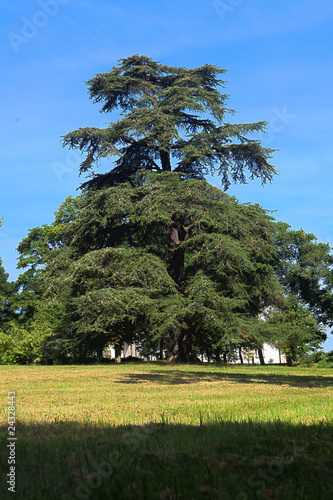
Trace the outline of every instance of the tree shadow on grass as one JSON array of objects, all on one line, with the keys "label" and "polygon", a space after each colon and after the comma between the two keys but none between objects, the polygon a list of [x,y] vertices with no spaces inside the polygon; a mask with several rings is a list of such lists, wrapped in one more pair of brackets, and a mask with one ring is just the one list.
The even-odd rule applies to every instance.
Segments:
[{"label": "tree shadow on grass", "polygon": [[205,370],[200,371],[188,369],[186,371],[174,369],[150,369],[148,373],[129,373],[115,383],[124,384],[135,384],[149,382],[165,385],[195,384],[199,382],[213,382],[247,384],[260,384],[283,385],[294,387],[315,388],[328,388],[333,387],[333,376],[311,375],[293,375],[289,373],[287,375],[274,373],[270,374],[264,373],[233,373],[231,368],[230,372],[221,372]]},{"label": "tree shadow on grass", "polygon": [[[293,425],[281,422],[265,423],[223,421],[195,426],[163,422],[138,426],[114,426],[82,424],[65,422],[18,424],[15,446],[15,498],[27,500],[51,499],[148,499],[229,499],[242,500],[262,498],[269,499],[333,499],[333,487],[331,466],[333,458],[333,427],[325,423],[307,426],[299,424]],[[0,454],[2,474],[1,499],[14,498],[8,490],[9,471],[8,458],[11,449],[7,445],[7,428],[0,429]]]}]

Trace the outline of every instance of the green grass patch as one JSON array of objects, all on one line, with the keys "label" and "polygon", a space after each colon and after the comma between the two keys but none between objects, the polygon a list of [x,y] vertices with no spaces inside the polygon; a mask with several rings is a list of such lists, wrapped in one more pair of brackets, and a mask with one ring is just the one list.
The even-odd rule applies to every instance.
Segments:
[{"label": "green grass patch", "polygon": [[29,499],[177,499],[226,498],[234,500],[261,499],[333,499],[333,450],[332,371],[318,368],[292,368],[276,366],[241,366],[141,364],[114,366],[0,366],[0,375],[2,383],[1,404],[0,462],[2,473],[1,498],[11,498],[5,483],[8,470],[7,425],[7,391],[16,391],[16,498]]}]

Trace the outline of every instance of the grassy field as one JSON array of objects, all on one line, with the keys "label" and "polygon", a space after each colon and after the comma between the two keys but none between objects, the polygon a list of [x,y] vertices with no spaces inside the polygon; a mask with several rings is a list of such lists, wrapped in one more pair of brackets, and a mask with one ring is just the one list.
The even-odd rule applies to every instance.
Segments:
[{"label": "grassy field", "polygon": [[199,499],[203,498],[239,500],[256,499],[333,499],[333,417],[332,398],[333,374],[331,370],[315,368],[291,368],[279,366],[260,366],[172,365],[155,363],[134,365],[52,366],[0,366],[1,394],[0,419],[0,460],[1,472],[0,498],[12,498],[13,494],[7,490],[8,459],[7,398],[8,391],[16,391],[16,437],[15,448],[16,498],[23,499]]}]

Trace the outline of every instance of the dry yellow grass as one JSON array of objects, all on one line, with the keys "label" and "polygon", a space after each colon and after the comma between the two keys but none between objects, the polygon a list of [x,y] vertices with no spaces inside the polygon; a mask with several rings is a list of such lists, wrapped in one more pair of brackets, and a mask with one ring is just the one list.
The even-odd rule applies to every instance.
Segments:
[{"label": "dry yellow grass", "polygon": [[332,402],[332,375],[330,371],[313,368],[293,368],[269,366],[220,366],[212,365],[178,366],[163,364],[142,364],[138,365],[48,366],[0,366],[1,389],[1,408],[0,417],[3,422],[7,420],[7,391],[16,391],[16,409],[18,422],[47,422],[72,421],[84,423],[107,423],[112,425],[129,424],[142,424],[164,420],[174,423],[197,424],[218,419],[238,421],[250,420],[267,422],[278,419],[291,422],[314,423],[323,420],[333,421]]}]

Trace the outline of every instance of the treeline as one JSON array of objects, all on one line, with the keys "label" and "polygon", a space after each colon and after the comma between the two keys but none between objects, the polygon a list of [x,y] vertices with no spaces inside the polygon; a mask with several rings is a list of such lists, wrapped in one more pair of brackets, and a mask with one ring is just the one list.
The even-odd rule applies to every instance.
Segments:
[{"label": "treeline", "polygon": [[265,341],[285,352],[289,365],[318,350],[326,337],[325,329],[333,323],[332,297],[333,261],[329,245],[318,242],[313,234],[293,230],[286,223],[276,222],[270,214],[258,205],[241,203],[205,181],[205,174],[217,172],[226,190],[232,182],[246,183],[247,178],[260,178],[263,183],[272,179],[275,169],[268,161],[272,152],[246,135],[264,130],[266,123],[232,124],[225,121],[227,97],[216,88],[225,83],[216,77],[225,71],[210,65],[194,69],[167,67],[142,56],[133,56],[123,60],[108,73],[99,75],[88,82],[90,96],[94,101],[103,103],[102,112],[122,109],[122,117],[104,129],[88,127],[71,132],[64,137],[64,144],[87,154],[79,171],[89,172],[99,160],[116,156],[115,167],[103,174],[91,173],[89,180],[82,185],[82,193],[76,198],[68,197],[56,213],[53,224],[32,228],[18,246],[18,266],[22,273],[14,284],[9,281],[4,269],[0,267],[0,362],[5,363],[77,363],[98,360],[107,345],[114,345],[118,355],[124,342],[137,344],[143,355],[154,354],[159,343],[161,354],[168,352],[173,361],[194,361],[203,354],[216,361],[229,361],[241,349],[261,349]]},{"label": "treeline", "polygon": [[[175,359],[192,360],[203,354],[216,361],[231,360],[241,347],[249,350],[260,349],[265,341],[286,353],[289,363],[298,361],[319,348],[326,337],[324,327],[332,323],[332,259],[329,245],[318,242],[314,235],[292,230],[287,224],[275,222],[259,205],[242,205],[205,181],[195,180],[182,181],[179,174],[167,173],[162,175],[146,175],[133,186],[125,184],[98,191],[86,192],[76,198],[67,198],[58,211],[52,224],[32,229],[18,247],[18,267],[24,271],[15,283],[10,282],[1,265],[0,272],[1,311],[0,316],[0,354],[2,363],[62,363],[98,360],[106,346],[111,344],[120,350],[123,343],[136,342],[143,355],[156,354],[158,339],[163,350],[169,350]],[[168,245],[168,228],[173,214],[177,214],[177,223],[183,239],[177,245],[180,257]],[[178,282],[170,274],[170,257],[179,259]]]}]

